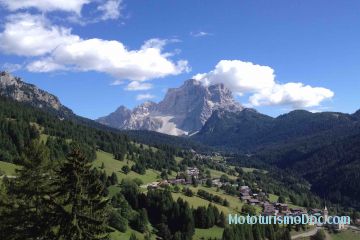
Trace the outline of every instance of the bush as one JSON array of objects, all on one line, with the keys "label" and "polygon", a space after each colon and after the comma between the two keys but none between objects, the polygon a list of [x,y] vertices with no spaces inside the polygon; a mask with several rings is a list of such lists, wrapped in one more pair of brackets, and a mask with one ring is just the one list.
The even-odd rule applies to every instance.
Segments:
[{"label": "bush", "polygon": [[121,169],[124,173],[124,174],[128,174],[130,171],[130,169],[128,165],[124,165]]}]

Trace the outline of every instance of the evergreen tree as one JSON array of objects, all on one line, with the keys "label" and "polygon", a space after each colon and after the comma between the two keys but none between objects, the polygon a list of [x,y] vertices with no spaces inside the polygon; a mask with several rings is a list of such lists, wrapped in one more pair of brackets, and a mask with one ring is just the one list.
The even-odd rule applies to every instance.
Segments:
[{"label": "evergreen tree", "polygon": [[127,230],[127,226],[128,222],[126,218],[125,218],[121,215],[120,211],[114,210],[110,213],[109,220],[109,226],[110,226],[120,231],[120,232],[124,232]]},{"label": "evergreen tree", "polygon": [[260,229],[260,225],[257,224],[253,226],[253,234],[254,240],[262,240],[262,238]]},{"label": "evergreen tree", "polygon": [[[34,139],[30,144],[25,151],[22,162],[23,166],[21,170],[18,170],[18,177],[13,180],[9,180],[7,186],[7,194],[10,198],[6,198],[1,203],[2,207],[7,208],[6,215],[1,217],[5,220],[3,227],[5,228],[2,232],[7,235],[4,239],[9,239],[9,235],[14,239],[35,239],[52,238],[53,234],[52,227],[54,226],[52,222],[53,208],[47,204],[48,195],[52,193],[52,189],[50,181],[52,172],[52,167],[49,161],[49,151],[44,144]],[[12,203],[5,201],[9,199]]]},{"label": "evergreen tree", "polygon": [[222,238],[222,240],[235,240],[234,232],[232,228],[226,227],[224,230]]},{"label": "evergreen tree", "polygon": [[281,196],[279,196],[278,199],[278,203],[285,203],[286,202],[285,197]]},{"label": "evergreen tree", "polygon": [[209,177],[206,181],[205,185],[210,188],[211,186],[212,188],[212,181]]},{"label": "evergreen tree", "polygon": [[159,223],[157,227],[158,231],[158,235],[162,237],[164,239],[171,239],[172,237],[171,233],[167,225],[163,223]]},{"label": "evergreen tree", "polygon": [[218,226],[221,227],[225,227],[226,223],[226,218],[224,212],[221,212],[219,217]]},{"label": "evergreen tree", "polygon": [[111,185],[115,185],[118,184],[118,180],[117,175],[113,172],[111,176],[110,175],[110,179]]},{"label": "evergreen tree", "polygon": [[223,200],[223,206],[224,206],[228,207],[230,204],[226,198]]},{"label": "evergreen tree", "polygon": [[139,210],[132,221],[131,222],[131,227],[136,230],[142,233],[144,233],[147,229],[148,219],[146,209],[143,208]]},{"label": "evergreen tree", "polygon": [[130,171],[130,167],[128,165],[124,165],[121,169],[122,170],[124,174],[128,174]]},{"label": "evergreen tree", "polygon": [[291,240],[291,235],[289,230],[287,229],[285,229],[284,234],[284,235],[283,239],[286,240]]},{"label": "evergreen tree", "polygon": [[55,236],[60,239],[81,239],[85,240],[96,239],[106,239],[109,232],[106,221],[108,212],[108,201],[102,195],[104,186],[99,180],[99,176],[94,174],[91,170],[92,165],[86,158],[84,154],[77,145],[74,145],[72,150],[65,162],[58,171],[54,183],[58,188],[54,196],[57,199],[51,200],[57,209],[57,223],[59,226]]},{"label": "evergreen tree", "polygon": [[139,203],[138,199],[139,191],[140,191],[138,186],[133,180],[125,179],[123,179],[121,185],[121,192],[133,209],[138,209],[139,207]]},{"label": "evergreen tree", "polygon": [[275,234],[274,230],[273,225],[267,225],[266,232],[266,237],[270,240],[275,240]]}]

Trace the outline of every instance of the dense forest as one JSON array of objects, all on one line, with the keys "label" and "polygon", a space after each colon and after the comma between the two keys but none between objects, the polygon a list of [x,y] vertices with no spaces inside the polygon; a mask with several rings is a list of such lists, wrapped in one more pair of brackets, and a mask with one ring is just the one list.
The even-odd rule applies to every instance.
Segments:
[{"label": "dense forest", "polygon": [[[3,161],[21,164],[21,156],[24,152],[26,146],[33,140],[40,137],[40,134],[50,136],[50,140],[46,144],[54,154],[60,154],[59,150],[53,148],[66,148],[65,143],[68,140],[77,142],[81,144],[88,154],[90,159],[95,159],[95,149],[99,149],[113,154],[120,159],[124,157],[125,153],[128,153],[132,159],[138,163],[139,171],[144,168],[152,168],[160,170],[165,169],[173,169],[175,165],[174,155],[180,150],[167,145],[157,144],[158,151],[136,147],[133,141],[126,135],[118,131],[107,128],[101,129],[92,127],[87,124],[83,124],[77,119],[62,119],[51,113],[45,112],[39,109],[12,101],[4,98],[0,98],[0,129],[1,133],[0,144],[0,157]],[[99,125],[94,123],[95,126]]]},{"label": "dense forest", "polygon": [[[334,113],[330,112],[315,113],[299,110],[273,118],[249,109],[238,113],[216,112],[210,119],[199,134],[193,138],[203,143],[216,147],[221,151],[230,152],[228,161],[232,163],[267,169],[271,169],[272,177],[280,180],[278,176],[288,176],[295,175],[299,178],[305,178],[311,185],[311,190],[327,201],[347,207],[360,208],[360,197],[357,184],[360,180],[359,175],[360,158],[359,151],[359,140],[360,132],[359,111],[353,114]],[[280,182],[285,182],[282,178]]]},{"label": "dense forest", "polygon": [[321,196],[335,203],[340,203],[345,206],[351,206],[360,208],[360,190],[358,184],[360,181],[360,135],[356,135],[337,142],[297,158],[297,161],[290,162],[286,167],[306,178],[312,183],[312,190],[316,192]]}]

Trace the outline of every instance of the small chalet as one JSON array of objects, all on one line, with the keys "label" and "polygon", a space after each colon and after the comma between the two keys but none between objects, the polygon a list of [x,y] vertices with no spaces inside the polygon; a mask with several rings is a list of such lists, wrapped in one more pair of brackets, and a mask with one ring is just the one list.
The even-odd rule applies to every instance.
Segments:
[{"label": "small chalet", "polygon": [[279,212],[284,213],[288,212],[289,208],[288,210],[288,205],[286,204],[280,203],[276,203],[275,206],[279,211]]},{"label": "small chalet", "polygon": [[257,205],[261,202],[257,199],[248,199],[247,202],[249,205]]},{"label": "small chalet", "polygon": [[190,176],[198,177],[199,173],[199,169],[196,167],[190,167],[186,170],[186,174]]}]

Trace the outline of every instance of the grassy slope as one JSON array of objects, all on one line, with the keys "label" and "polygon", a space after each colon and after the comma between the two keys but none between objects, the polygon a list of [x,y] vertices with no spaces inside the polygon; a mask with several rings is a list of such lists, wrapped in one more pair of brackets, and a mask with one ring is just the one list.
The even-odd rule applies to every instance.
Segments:
[{"label": "grassy slope", "polygon": [[[279,197],[278,195],[273,194],[269,194],[269,201],[272,202],[277,202],[277,201]],[[292,204],[290,200],[290,199],[287,198],[286,200],[286,204],[287,203],[289,208],[303,208],[303,207],[296,205]]]},{"label": "grassy slope", "polygon": [[144,238],[142,233],[136,231],[132,229],[128,228],[126,232],[124,233],[117,231],[117,230],[111,233],[110,235],[110,239],[115,240],[128,240],[130,237],[132,233],[136,233],[135,234],[138,239],[142,239]]},{"label": "grassy slope", "polygon": [[[190,206],[196,208],[200,206],[208,206],[210,202],[206,200],[196,196],[190,197],[183,195],[185,194],[179,193],[172,193],[173,197],[175,200],[179,198],[181,198],[189,203]],[[231,209],[228,208],[218,204],[212,203],[214,205],[221,211],[222,211],[226,214],[232,212]]]},{"label": "grassy slope", "polygon": [[251,173],[255,171],[256,170],[257,171],[261,171],[266,174],[268,171],[259,169],[253,168],[242,167],[242,170],[247,173]]},{"label": "grassy slope", "polygon": [[240,211],[243,205],[243,204],[238,197],[225,194],[224,191],[220,190],[217,192],[215,187],[210,188],[202,186],[198,186],[197,188],[192,188],[193,191],[196,192],[200,189],[208,192],[214,195],[220,196],[222,198],[226,198],[230,205],[229,204],[229,209],[230,209],[232,213],[239,211]]},{"label": "grassy slope", "polygon": [[13,176],[15,175],[15,171],[18,167],[18,166],[14,164],[1,161],[0,162],[0,170],[4,172],[5,172],[5,174],[9,176]]},{"label": "grassy slope", "polygon": [[[192,197],[185,196],[183,193],[173,193],[173,195],[174,199],[181,198],[189,203],[192,207],[207,206],[211,203],[212,204],[216,206],[219,210],[224,212],[226,214],[240,212],[243,204],[236,196],[232,196],[225,194],[221,189],[218,193],[215,188],[209,188],[202,186],[198,186],[197,188],[191,187],[190,187],[194,193],[195,195]],[[230,206],[228,207],[223,206],[219,204],[214,203],[200,197],[196,196],[196,192],[200,189],[204,190],[212,194],[220,196],[222,198],[226,198],[230,204]]]},{"label": "grassy slope", "polygon": [[216,170],[212,169],[208,169],[210,172],[212,178],[219,178],[223,175],[228,175],[229,179],[231,179],[235,180],[238,178],[235,176],[229,175],[223,172]]},{"label": "grassy slope", "polygon": [[360,240],[360,233],[351,230],[347,230],[335,234],[331,234],[331,240]]},{"label": "grassy slope", "polygon": [[107,175],[111,175],[114,171],[115,172],[119,180],[120,181],[125,178],[130,178],[132,179],[137,178],[141,179],[144,183],[148,183],[153,182],[157,180],[160,173],[157,171],[150,169],[148,169],[144,175],[141,175],[132,171],[126,175],[121,170],[121,169],[124,165],[128,165],[130,167],[135,163],[131,161],[126,159],[123,161],[119,161],[114,159],[112,154],[101,151],[97,151],[97,158],[94,163],[95,168],[96,167],[101,167],[101,166],[103,162],[105,166],[104,170],[106,171]]},{"label": "grassy slope", "polygon": [[217,238],[215,239],[221,239],[224,229],[223,229],[219,227],[213,227],[209,229],[195,229],[195,235],[193,236],[193,240],[211,239]]}]

